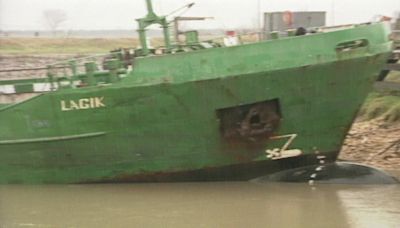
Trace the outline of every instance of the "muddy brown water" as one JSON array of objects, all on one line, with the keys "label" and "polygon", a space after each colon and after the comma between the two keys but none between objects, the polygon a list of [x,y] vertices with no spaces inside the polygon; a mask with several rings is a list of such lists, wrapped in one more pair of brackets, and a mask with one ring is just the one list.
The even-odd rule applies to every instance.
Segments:
[{"label": "muddy brown water", "polygon": [[36,186],[5,185],[0,187],[0,227],[308,227],[400,227],[400,185],[381,186],[353,185],[322,185],[310,186],[306,184],[283,184],[239,182],[228,182],[226,183],[188,183],[166,184],[133,184],[111,185],[70,185]]}]

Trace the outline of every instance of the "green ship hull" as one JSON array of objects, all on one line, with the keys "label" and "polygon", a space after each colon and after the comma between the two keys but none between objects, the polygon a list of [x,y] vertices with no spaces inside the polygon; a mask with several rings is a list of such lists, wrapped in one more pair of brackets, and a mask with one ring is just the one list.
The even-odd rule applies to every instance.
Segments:
[{"label": "green ship hull", "polygon": [[214,48],[190,52],[136,58],[133,70],[119,81],[111,84],[61,90],[43,94],[22,102],[0,108],[0,183],[81,183],[153,181],[242,180],[281,170],[317,163],[322,155],[328,161],[334,161],[360,106],[371,89],[391,50],[391,43],[388,39],[389,29],[383,24],[372,24],[329,32],[222,48]]}]

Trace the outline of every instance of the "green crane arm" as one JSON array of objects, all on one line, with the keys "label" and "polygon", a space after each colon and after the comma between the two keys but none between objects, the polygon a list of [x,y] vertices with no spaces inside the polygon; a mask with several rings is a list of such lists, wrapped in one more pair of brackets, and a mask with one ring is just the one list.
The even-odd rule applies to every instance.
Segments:
[{"label": "green crane arm", "polygon": [[146,28],[151,25],[156,24],[157,24],[161,25],[163,29],[165,46],[167,51],[170,51],[172,47],[171,44],[170,36],[169,31],[169,25],[167,21],[165,16],[158,16],[154,13],[153,9],[152,2],[151,0],[146,0],[147,8],[148,12],[147,16],[143,18],[137,19],[137,21],[139,25],[138,34],[139,32],[140,42],[142,47],[142,51],[143,55],[147,55],[151,53],[147,45],[147,41]]}]

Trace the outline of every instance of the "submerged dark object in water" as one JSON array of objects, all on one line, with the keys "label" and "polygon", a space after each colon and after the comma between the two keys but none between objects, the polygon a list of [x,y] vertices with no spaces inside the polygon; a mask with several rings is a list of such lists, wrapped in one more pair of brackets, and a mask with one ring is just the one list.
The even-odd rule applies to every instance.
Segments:
[{"label": "submerged dark object in water", "polygon": [[286,182],[299,183],[303,182],[310,183],[333,184],[400,184],[399,180],[380,170],[373,167],[358,164],[343,162],[337,162],[324,165],[316,165],[298,168],[280,172],[266,176],[257,178],[251,181],[254,182]]}]

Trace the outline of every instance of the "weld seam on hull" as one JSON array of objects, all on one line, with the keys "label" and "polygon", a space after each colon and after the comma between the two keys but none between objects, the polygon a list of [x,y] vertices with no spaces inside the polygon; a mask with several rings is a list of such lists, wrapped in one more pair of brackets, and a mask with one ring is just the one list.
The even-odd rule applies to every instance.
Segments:
[{"label": "weld seam on hull", "polygon": [[60,141],[70,140],[77,139],[88,138],[102,136],[106,134],[106,132],[94,132],[96,133],[91,133],[76,135],[65,136],[53,137],[38,138],[32,139],[12,140],[8,140],[0,141],[0,145],[16,144],[35,143],[47,142]]}]

